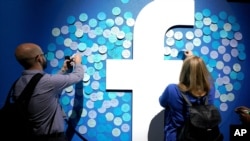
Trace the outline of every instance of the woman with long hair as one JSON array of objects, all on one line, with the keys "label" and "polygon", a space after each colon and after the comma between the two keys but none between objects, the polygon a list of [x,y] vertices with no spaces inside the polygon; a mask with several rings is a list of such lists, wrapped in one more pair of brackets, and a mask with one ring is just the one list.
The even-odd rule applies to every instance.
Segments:
[{"label": "woman with long hair", "polygon": [[184,109],[186,105],[185,101],[183,99],[181,92],[189,99],[192,104],[198,104],[204,102],[206,94],[208,97],[208,103],[213,104],[215,94],[215,90],[213,81],[209,71],[208,71],[207,67],[202,58],[193,55],[192,51],[186,51],[184,54],[186,57],[183,63],[182,68],[180,72],[179,79],[179,84],[169,84],[165,89],[161,96],[159,98],[159,102],[161,106],[165,108],[165,141],[176,141],[177,133],[179,128],[184,124],[185,116],[188,112]]}]

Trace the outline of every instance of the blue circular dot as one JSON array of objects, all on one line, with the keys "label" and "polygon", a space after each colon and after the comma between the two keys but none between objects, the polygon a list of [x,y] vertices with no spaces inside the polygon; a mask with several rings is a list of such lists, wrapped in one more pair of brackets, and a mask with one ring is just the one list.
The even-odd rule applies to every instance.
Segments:
[{"label": "blue circular dot", "polygon": [[87,135],[90,137],[91,137],[95,138],[96,136],[96,130],[94,129],[88,129]]},{"label": "blue circular dot", "polygon": [[74,25],[70,25],[68,30],[69,30],[70,33],[75,33],[76,31],[76,26]]},{"label": "blue circular dot", "polygon": [[198,56],[200,56],[198,51],[194,50],[193,51],[193,55]]},{"label": "blue circular dot", "polygon": [[127,122],[131,120],[131,114],[127,113],[125,113],[122,115],[122,119]]},{"label": "blue circular dot", "polygon": [[51,70],[51,74],[57,74],[59,70],[56,68],[55,68]]},{"label": "blue circular dot", "polygon": [[213,32],[212,35],[213,38],[216,39],[220,39],[220,33],[218,32]]},{"label": "blue circular dot", "polygon": [[176,40],[175,43],[176,47],[179,48],[183,48],[184,46],[184,41],[182,40]]},{"label": "blue circular dot", "polygon": [[114,51],[113,55],[114,59],[121,59],[122,57],[122,55],[123,47],[116,47],[114,50]]},{"label": "blue circular dot", "polygon": [[73,24],[75,21],[76,20],[74,16],[69,16],[67,19],[67,23],[69,24]]},{"label": "blue circular dot", "polygon": [[88,36],[89,35],[85,34],[80,38],[80,41],[85,42],[85,40],[89,39],[88,38]]},{"label": "blue circular dot", "polygon": [[106,14],[103,12],[99,12],[97,16],[98,19],[101,20],[105,20],[106,18]]},{"label": "blue circular dot", "polygon": [[117,95],[115,95],[117,94],[113,92],[109,92],[108,95],[109,98],[111,99],[115,99]]},{"label": "blue circular dot", "polygon": [[201,21],[195,21],[195,26],[198,28],[202,28],[203,26],[203,22]]},{"label": "blue circular dot", "polygon": [[132,12],[125,12],[124,14],[124,18],[127,19],[134,17],[133,16]]},{"label": "blue circular dot", "polygon": [[96,62],[100,62],[101,61],[101,57],[100,54],[93,54],[93,60],[96,64]]},{"label": "blue circular dot", "polygon": [[93,75],[95,71],[95,68],[93,67],[88,67],[86,71],[88,73],[86,74]]},{"label": "blue circular dot", "polygon": [[212,15],[211,18],[212,23],[217,23],[219,19],[217,15]]},{"label": "blue circular dot", "polygon": [[121,108],[123,112],[129,112],[130,110],[130,105],[125,103],[125,104],[122,105]]},{"label": "blue circular dot", "polygon": [[100,77],[105,77],[106,75],[106,70],[105,69],[101,69],[99,72]]},{"label": "blue circular dot", "polygon": [[240,52],[238,58],[241,60],[245,60],[246,58],[246,53],[244,52]]},{"label": "blue circular dot", "polygon": [[[101,124],[105,124],[102,126],[106,127],[104,126],[106,123],[106,116],[101,114],[96,117],[97,118],[97,122]],[[102,103],[102,101],[99,101],[100,103]],[[97,100],[96,102],[95,100],[95,103],[98,102]],[[101,109],[101,106],[100,107]],[[97,108],[97,107],[96,106],[96,108]]]},{"label": "blue circular dot", "polygon": [[115,43],[118,39],[117,39],[116,35],[113,34],[108,37],[108,38],[111,43]]},{"label": "blue circular dot", "polygon": [[110,27],[114,26],[114,22],[115,23],[113,19],[108,19],[106,20],[106,24],[109,28]]},{"label": "blue circular dot", "polygon": [[105,82],[101,82],[99,88],[101,91],[105,91],[106,89],[106,83]]},{"label": "blue circular dot", "polygon": [[128,134],[122,133],[120,136],[120,140],[123,141],[129,141],[130,140],[130,136]]},{"label": "blue circular dot", "polygon": [[96,27],[98,22],[97,21],[96,19],[90,19],[89,22],[90,27]]},{"label": "blue circular dot", "polygon": [[64,105],[68,105],[70,102],[70,100],[68,96],[63,96],[62,99],[62,104]]},{"label": "blue circular dot", "polygon": [[221,102],[217,99],[214,100],[214,104],[216,107],[220,107]]},{"label": "blue circular dot", "polygon": [[92,90],[91,86],[85,86],[85,89],[84,90],[86,94],[91,94],[93,92],[93,88]]},{"label": "blue circular dot", "polygon": [[100,26],[98,27],[102,29],[102,30],[106,28],[107,27],[106,22],[107,21],[100,21],[98,25]]},{"label": "blue circular dot", "polygon": [[[93,107],[97,108],[97,109],[102,107],[102,101],[95,101],[94,105],[96,105]],[[98,119],[101,118],[100,115]],[[102,120],[103,120],[103,119],[102,118]],[[99,122],[100,122],[100,121],[99,120]]]},{"label": "blue circular dot", "polygon": [[238,48],[239,51],[244,51],[245,49],[245,45],[241,43],[239,43],[237,48]]},{"label": "blue circular dot", "polygon": [[116,16],[120,14],[121,13],[121,9],[118,7],[114,7],[112,10],[112,14]]},{"label": "blue circular dot", "polygon": [[56,36],[56,42],[58,45],[62,45],[64,42],[64,38],[62,36],[58,36],[57,38]]},{"label": "blue circular dot", "polygon": [[64,55],[67,56],[71,56],[73,54],[71,49],[69,48],[65,48],[64,51]]},{"label": "blue circular dot", "polygon": [[226,38],[228,35],[227,31],[223,30],[221,30],[220,33],[220,37],[222,38]]},{"label": "blue circular dot", "polygon": [[237,81],[233,83],[233,86],[235,90],[240,90],[241,86],[241,85],[242,84]]},{"label": "blue circular dot", "polygon": [[238,23],[234,23],[233,25],[232,23],[232,30],[235,31],[239,31],[240,29],[240,25]]},{"label": "blue circular dot", "polygon": [[117,40],[115,43],[115,45],[120,46],[124,45],[123,44],[123,40]]},{"label": "blue circular dot", "polygon": [[206,43],[210,43],[212,39],[211,40],[211,36],[208,36],[204,35],[203,37],[203,41]]},{"label": "blue circular dot", "polygon": [[125,4],[129,2],[131,0],[121,0],[122,3]]},{"label": "blue circular dot", "polygon": [[53,52],[48,52],[47,55],[47,60],[51,61],[52,60],[56,57],[55,56]]},{"label": "blue circular dot", "polygon": [[223,84],[223,86],[219,86],[218,89],[220,92],[221,93],[223,94],[227,92],[226,88]]},{"label": "blue circular dot", "polygon": [[82,13],[82,15],[81,13],[79,17],[80,21],[85,22],[83,21],[87,21],[88,17],[89,16],[85,13]]},{"label": "blue circular dot", "polygon": [[244,73],[242,72],[238,72],[237,76],[237,80],[243,80],[244,78]]},{"label": "blue circular dot", "polygon": [[209,66],[208,64],[207,67],[207,68],[210,73],[214,71],[214,68]]},{"label": "blue circular dot", "polygon": [[113,112],[115,116],[119,116],[122,115],[123,112],[122,112],[120,107],[115,107]]},{"label": "blue circular dot", "polygon": [[106,132],[104,131],[106,130],[104,125],[100,124],[97,126],[97,132],[100,133]]},{"label": "blue circular dot", "polygon": [[64,62],[64,60],[59,60],[58,65],[59,66],[63,66]]},{"label": "blue circular dot", "polygon": [[217,50],[220,45],[221,44],[217,41],[213,41],[212,44],[213,49],[216,49]]},{"label": "blue circular dot", "polygon": [[219,17],[223,20],[226,20],[227,18],[227,13],[224,11],[223,11],[219,13]]},{"label": "blue circular dot", "polygon": [[[101,70],[103,67],[103,63],[101,62],[96,62],[94,65],[97,70]],[[100,55],[99,53],[98,55]],[[99,58],[100,58],[100,57],[99,56]]]},{"label": "blue circular dot", "polygon": [[210,59],[209,62],[209,66],[211,67],[215,67],[216,65],[216,60],[212,59]]},{"label": "blue circular dot", "polygon": [[225,22],[221,20],[219,20],[217,24],[219,29],[223,29]]},{"label": "blue circular dot", "polygon": [[230,16],[229,15],[228,20],[230,23],[235,23],[236,22],[236,18],[234,16]]},{"label": "blue circular dot", "polygon": [[101,36],[102,37],[98,37],[97,41],[99,45],[102,45],[106,43],[106,38],[105,38]]},{"label": "blue circular dot", "polygon": [[199,21],[200,21],[204,18],[203,17],[202,13],[198,12],[196,12],[195,15],[195,19]]},{"label": "blue circular dot", "polygon": [[108,131],[112,131],[113,127],[111,124],[106,124],[106,130]]},{"label": "blue circular dot", "polygon": [[237,73],[235,71],[231,71],[230,74],[230,78],[232,79],[236,79],[237,77]]},{"label": "blue circular dot", "polygon": [[227,38],[229,39],[233,39],[234,37],[234,33],[232,31],[228,31],[230,32],[227,32]]},{"label": "blue circular dot", "polygon": [[97,27],[94,29],[94,33],[97,35],[102,35],[103,33],[103,28],[99,27]]},{"label": "blue circular dot", "polygon": [[207,17],[211,15],[211,11],[209,9],[205,9],[202,11],[203,15]]},{"label": "blue circular dot", "polygon": [[70,34],[70,38],[72,41],[76,41],[78,38],[77,36],[76,38],[75,32],[74,32]]},{"label": "blue circular dot", "polygon": [[85,122],[83,118],[80,118],[80,119],[77,124],[78,125],[83,125]]},{"label": "blue circular dot", "polygon": [[123,101],[126,102],[130,102],[131,100],[131,92],[130,94],[126,93],[122,98]]},{"label": "blue circular dot", "polygon": [[52,52],[56,50],[56,45],[54,43],[50,43],[47,48],[48,48],[48,51],[52,51]]},{"label": "blue circular dot", "polygon": [[92,45],[94,44],[93,40],[87,39],[85,42],[88,47],[94,46]]},{"label": "blue circular dot", "polygon": [[206,65],[208,61],[209,60],[208,57],[209,56],[203,55],[201,57]]},{"label": "blue circular dot", "polygon": [[78,45],[78,49],[79,51],[83,51],[86,50],[87,46],[85,43],[79,43]]},{"label": "blue circular dot", "polygon": [[130,41],[134,40],[133,39],[133,33],[131,32],[127,32],[126,35],[126,39]]},{"label": "blue circular dot", "polygon": [[127,33],[131,32],[131,28],[128,26],[127,25],[123,25],[121,29],[122,29],[123,32]]},{"label": "blue circular dot", "polygon": [[[212,78],[216,79],[218,76],[218,72],[215,71],[211,72],[211,74]],[[208,69],[209,69],[209,68],[208,67]]]},{"label": "blue circular dot", "polygon": [[205,27],[203,28],[203,32],[206,36],[207,35],[211,34],[211,31],[209,27]]},{"label": "blue circular dot", "polygon": [[172,57],[169,55],[165,55],[164,58],[164,60],[170,60]]}]

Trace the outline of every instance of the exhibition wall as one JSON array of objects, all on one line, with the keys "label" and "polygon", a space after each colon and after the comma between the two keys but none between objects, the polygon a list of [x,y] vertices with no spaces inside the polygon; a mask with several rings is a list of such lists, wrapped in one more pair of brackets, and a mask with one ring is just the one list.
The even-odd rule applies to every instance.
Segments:
[{"label": "exhibition wall", "polygon": [[[90,141],[154,141],[163,139],[163,108],[159,105],[158,100],[165,87],[170,83],[178,83],[178,77],[182,61],[181,52],[187,50],[192,50],[194,54],[201,57],[205,62],[215,81],[216,91],[214,103],[221,113],[222,117],[221,129],[225,137],[225,141],[229,141],[229,129],[231,124],[240,124],[239,116],[233,111],[236,107],[242,105],[250,107],[250,96],[248,90],[250,75],[248,71],[249,59],[250,31],[249,24],[250,2],[246,1],[242,2],[230,0],[202,0],[198,1],[190,0],[62,0],[7,0],[0,0],[0,50],[1,54],[0,59],[1,70],[0,77],[0,106],[2,107],[9,89],[14,80],[21,75],[22,68],[15,59],[14,52],[17,45],[24,42],[34,42],[41,46],[46,54],[48,65],[46,72],[54,74],[61,68],[65,56],[70,56],[77,52],[83,54],[83,60],[82,64],[85,70],[84,78],[81,86],[74,84],[63,91],[60,100],[61,104],[68,117],[73,121],[75,128],[79,133]],[[71,140],[80,140],[78,136],[74,135]]]}]

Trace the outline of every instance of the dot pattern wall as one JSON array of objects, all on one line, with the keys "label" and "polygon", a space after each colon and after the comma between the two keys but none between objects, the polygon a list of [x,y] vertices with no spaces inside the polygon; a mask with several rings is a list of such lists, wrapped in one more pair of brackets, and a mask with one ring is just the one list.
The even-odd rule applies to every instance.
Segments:
[{"label": "dot pattern wall", "polygon": [[[77,16],[69,15],[65,21],[65,25],[60,27],[54,27],[51,33],[53,40],[47,45],[47,58],[52,73],[57,73],[63,64],[64,56],[70,56],[77,52],[83,54],[83,65],[85,72],[82,83],[83,87],[79,85],[70,86],[64,90],[60,100],[64,110],[76,126],[76,129],[87,138],[92,141],[126,141],[131,140],[132,118],[132,97],[131,92],[106,92],[105,82],[106,78],[105,66],[106,59],[132,59],[133,37],[133,28],[136,18],[132,11],[125,11],[120,7],[116,6],[108,11],[102,11],[91,17],[89,13],[81,13]],[[215,84],[217,89],[216,96],[216,105],[223,111],[227,111],[230,102],[234,101],[237,96],[237,92],[241,87],[241,82],[244,78],[244,74],[241,65],[246,58],[245,46],[242,42],[243,36],[240,30],[240,26],[237,22],[236,17],[229,15],[225,10],[218,13],[212,13],[210,9],[195,12],[195,26],[192,28],[175,28],[166,32],[164,44],[165,46],[165,60],[178,59],[182,59],[182,50],[192,50],[195,55],[202,57],[215,80]],[[129,0],[120,0],[124,4],[129,3]]]},{"label": "dot pattern wall", "polygon": [[240,30],[240,26],[237,22],[235,17],[231,15],[224,11],[222,11],[216,15],[212,13],[210,9],[204,9],[203,11],[195,13],[195,27],[190,29],[176,28],[171,30],[166,33],[165,44],[165,59],[179,59],[183,57],[182,51],[187,50],[192,50],[195,55],[202,57],[205,62],[215,81],[216,89],[217,89],[216,96],[217,100],[215,104],[219,107],[221,111],[227,111],[229,107],[230,102],[234,101],[237,95],[237,91],[241,89],[241,82],[244,78],[244,73],[241,68],[241,65],[244,61],[246,59],[245,46],[242,42],[243,36]]}]

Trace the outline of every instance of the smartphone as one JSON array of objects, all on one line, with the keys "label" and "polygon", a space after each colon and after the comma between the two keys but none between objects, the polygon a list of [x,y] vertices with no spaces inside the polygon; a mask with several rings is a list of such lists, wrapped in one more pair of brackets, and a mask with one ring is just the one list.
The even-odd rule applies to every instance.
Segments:
[{"label": "smartphone", "polygon": [[65,60],[71,60],[67,62],[67,65],[68,69],[73,69],[73,67],[71,63],[73,60],[69,57],[71,56],[65,56]]}]

